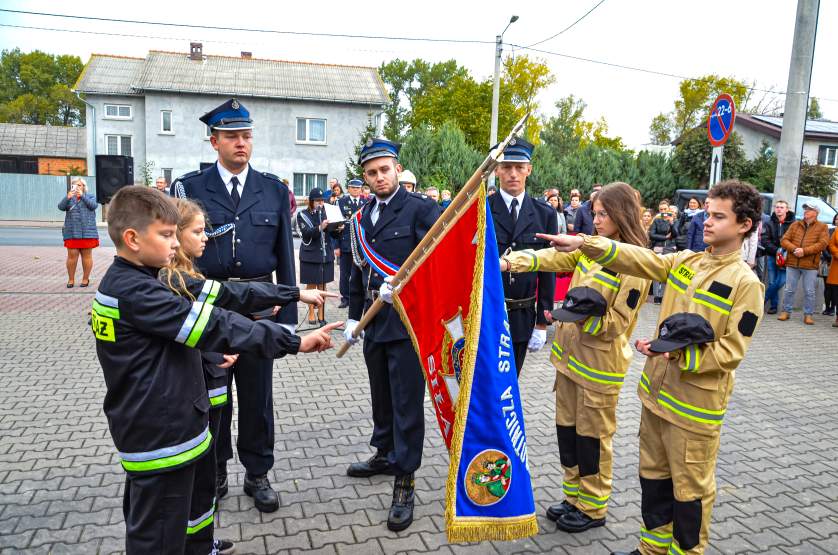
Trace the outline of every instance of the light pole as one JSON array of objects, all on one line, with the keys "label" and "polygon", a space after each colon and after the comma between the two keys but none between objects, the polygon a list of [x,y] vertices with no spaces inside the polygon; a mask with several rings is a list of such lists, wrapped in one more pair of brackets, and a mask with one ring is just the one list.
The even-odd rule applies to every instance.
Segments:
[{"label": "light pole", "polygon": [[[494,75],[491,121],[490,142],[490,148],[497,144],[499,101],[500,72],[502,53],[502,43],[503,35],[510,25],[519,19],[518,15],[513,15],[504,29],[500,34],[496,36],[496,49]],[[494,187],[494,173],[489,176],[489,185]]]}]

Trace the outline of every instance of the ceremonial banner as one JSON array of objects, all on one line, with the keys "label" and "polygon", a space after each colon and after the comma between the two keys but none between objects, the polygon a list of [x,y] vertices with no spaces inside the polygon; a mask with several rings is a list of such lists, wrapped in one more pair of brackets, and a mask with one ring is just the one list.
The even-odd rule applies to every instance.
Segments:
[{"label": "ceremonial banner", "polygon": [[446,531],[450,542],[517,539],[535,535],[538,531],[527,459],[526,436],[498,261],[497,245],[484,187],[480,186],[459,217],[434,245],[433,250],[399,287],[393,297],[394,304],[409,333],[421,362],[436,415],[451,458],[446,488]]}]

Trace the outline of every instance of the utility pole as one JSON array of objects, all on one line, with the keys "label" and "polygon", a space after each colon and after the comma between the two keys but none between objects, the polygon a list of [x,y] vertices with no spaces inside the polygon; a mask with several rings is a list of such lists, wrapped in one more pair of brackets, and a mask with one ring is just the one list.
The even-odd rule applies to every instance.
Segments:
[{"label": "utility pole", "polygon": [[774,198],[788,201],[793,211],[796,207],[798,186],[809,98],[809,94],[814,54],[820,0],[798,0],[793,41],[780,142],[778,149],[778,157],[774,188]]},{"label": "utility pole", "polygon": [[[491,148],[497,143],[498,125],[499,100],[500,72],[502,57],[502,43],[503,35],[510,25],[519,19],[517,15],[513,15],[504,29],[501,34],[496,36],[495,62],[491,119],[491,126],[489,147]],[[494,186],[494,172],[489,176],[489,186]]]}]

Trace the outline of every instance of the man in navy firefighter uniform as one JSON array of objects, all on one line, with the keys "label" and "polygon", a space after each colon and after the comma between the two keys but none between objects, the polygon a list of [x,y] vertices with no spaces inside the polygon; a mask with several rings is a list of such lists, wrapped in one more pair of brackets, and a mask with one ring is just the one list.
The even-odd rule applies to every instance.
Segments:
[{"label": "man in navy firefighter uniform", "polygon": [[[532,169],[531,160],[533,145],[517,137],[505,148],[502,161],[494,171],[500,183],[498,193],[489,197],[489,203],[493,218],[499,253],[528,249],[535,250],[549,247],[549,243],[536,237],[536,233],[557,233],[558,225],[555,211],[550,205],[535,201],[526,191],[526,180]],[[544,312],[553,310],[555,283],[555,274],[547,271],[521,274],[502,273],[502,277],[517,372],[520,376],[527,350],[536,351],[542,348],[546,341],[546,328],[547,322]]]},{"label": "man in navy firefighter uniform", "polygon": [[[339,308],[345,308],[349,306],[349,283],[352,265],[352,254],[350,250],[350,233],[349,226],[345,226],[335,248],[338,250],[340,275],[339,280],[339,289],[341,297]],[[345,220],[347,220],[367,202],[361,196],[363,181],[359,179],[352,179],[347,184],[348,195],[342,196],[337,203]]]},{"label": "man in navy firefighter uniform", "polygon": [[[213,131],[209,141],[218,153],[218,162],[206,170],[193,172],[178,178],[171,188],[175,196],[183,195],[200,203],[207,213],[209,224],[212,228],[204,254],[197,262],[199,269],[209,278],[222,281],[272,281],[274,271],[278,284],[296,285],[288,189],[277,177],[250,167],[253,122],[246,108],[237,99],[232,99],[199,118]],[[239,433],[237,445],[239,457],[246,470],[244,492],[254,498],[256,508],[265,513],[278,509],[278,499],[266,476],[274,463],[274,423],[272,393],[272,360],[242,353],[228,377],[228,389],[235,377],[237,387]],[[223,497],[228,491],[226,461],[232,458],[231,426],[233,410],[231,402],[223,409],[218,451],[218,498]],[[293,334],[297,319],[296,303],[288,303],[277,315],[276,320]]]},{"label": "man in navy firefighter uniform", "polygon": [[[374,428],[370,444],[378,450],[368,461],[350,464],[347,474],[356,478],[380,474],[395,475],[393,498],[387,521],[388,528],[395,531],[404,530],[412,523],[414,499],[414,472],[420,467],[424,435],[424,401],[425,383],[421,366],[406,329],[391,304],[385,304],[364,331],[363,352],[369,375]],[[350,281],[349,319],[346,323],[345,336],[350,343],[358,341],[351,335],[363,314],[380,295],[386,303],[392,303],[392,288],[383,280],[396,271],[426,234],[440,214],[440,207],[427,196],[409,192],[398,184],[398,174],[402,169],[397,159],[400,145],[379,137],[369,140],[360,152],[359,163],[363,168],[365,180],[374,196],[361,210],[360,219],[352,224],[352,252],[354,260]]]}]

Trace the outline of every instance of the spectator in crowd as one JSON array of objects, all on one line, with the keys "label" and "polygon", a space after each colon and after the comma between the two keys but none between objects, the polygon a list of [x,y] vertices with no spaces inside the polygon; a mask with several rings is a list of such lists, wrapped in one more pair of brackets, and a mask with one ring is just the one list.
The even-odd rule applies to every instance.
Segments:
[{"label": "spectator in crowd", "polygon": [[488,187],[487,192],[487,196],[491,196],[495,194],[496,194],[497,190],[496,187]]},{"label": "spectator in crowd", "polygon": [[781,249],[780,242],[786,232],[795,219],[794,213],[789,210],[788,203],[784,200],[777,200],[774,204],[773,212],[767,224],[764,228],[761,240],[766,257],[766,283],[765,300],[769,303],[768,314],[776,314],[779,302],[779,293],[786,283],[786,271],[785,266],[777,266],[777,252]]},{"label": "spectator in crowd", "polygon": [[589,235],[593,234],[594,229],[593,218],[593,211],[592,207],[593,201],[598,193],[602,188],[602,184],[597,183],[592,186],[592,190],[588,200],[581,205],[579,210],[577,210],[574,223],[574,231],[577,233],[583,233]]},{"label": "spectator in crowd", "polygon": [[413,192],[416,188],[417,180],[414,174],[410,170],[404,169],[398,176],[399,185],[403,187],[409,192]]},{"label": "spectator in crowd", "polygon": [[756,271],[756,260],[758,251],[759,237],[761,232],[762,222],[760,221],[757,225],[756,231],[752,233],[743,241],[742,248],[742,255],[743,261],[745,261],[752,270]]},{"label": "spectator in crowd", "polygon": [[452,200],[451,195],[451,191],[444,188],[441,192],[441,199],[440,204],[442,209],[444,210],[451,204]]},{"label": "spectator in crowd", "polygon": [[570,197],[570,205],[565,208],[565,216],[567,224],[568,232],[572,232],[575,234],[574,224],[576,219],[576,215],[580,206],[580,200],[581,198],[579,194],[572,191]]},{"label": "spectator in crowd", "polygon": [[[826,286],[831,296],[831,306],[835,309],[836,319],[833,323],[832,327],[838,328],[838,227],[832,233],[828,248],[831,257],[831,261],[828,274],[826,280]],[[838,226],[838,213],[833,219],[833,225]]]},{"label": "spectator in crowd", "polygon": [[293,217],[297,209],[296,198],[293,192],[293,188],[291,187],[287,178],[284,178],[280,181],[287,187],[288,191],[290,209],[290,213]]},{"label": "spectator in crowd", "polygon": [[[661,212],[653,221],[649,230],[650,246],[657,254],[667,254],[676,252],[677,248],[676,241],[678,232],[673,213],[670,208],[668,202],[662,203],[658,206],[665,207],[665,211]],[[664,283],[656,281],[653,284],[654,304],[660,304],[662,300]]]},{"label": "spectator in crowd", "polygon": [[[300,282],[306,285],[306,289],[314,289],[325,290],[327,284],[334,281],[334,250],[332,246],[332,239],[340,237],[342,226],[331,232],[327,232],[328,221],[326,217],[322,192],[315,188],[309,194],[307,209],[298,211],[297,220],[302,242],[299,251],[300,273]],[[318,323],[322,326],[326,324],[324,305],[317,308],[319,318],[315,319],[315,309],[314,305],[309,305],[308,321],[311,325]]]},{"label": "spectator in crowd", "polygon": [[821,261],[821,274],[824,280],[824,292],[825,308],[822,315],[831,316],[838,314],[838,303],[835,302],[838,300],[838,269],[830,284],[830,277],[833,271],[835,256],[831,250],[837,234],[834,226],[838,226],[838,214],[836,214],[832,222],[833,228],[827,248],[823,250]]},{"label": "spectator in crowd", "polygon": [[330,204],[337,204],[338,200],[342,197],[344,192],[339,182],[334,178],[331,187],[331,195],[329,199]]},{"label": "spectator in crowd", "polygon": [[689,227],[693,218],[702,211],[701,205],[697,198],[693,197],[689,199],[686,207],[677,219],[678,236],[676,241],[678,250],[684,250],[689,248],[688,242],[689,234]]},{"label": "spectator in crowd", "polygon": [[818,221],[819,207],[813,204],[803,204],[804,218],[792,223],[780,241],[780,245],[787,251],[786,262],[787,277],[783,301],[783,310],[778,318],[782,321],[789,320],[791,313],[798,281],[802,281],[805,295],[804,300],[804,324],[809,325],[815,325],[813,320],[816,281],[821,253],[827,246],[829,241],[827,225]]},{"label": "spectator in crowd", "polygon": [[371,192],[371,190],[369,186],[365,184],[362,187],[362,192],[361,196],[364,201],[368,200],[370,196]]},{"label": "spectator in crowd", "polygon": [[79,258],[81,258],[83,274],[80,287],[88,287],[93,264],[92,249],[99,246],[98,233],[96,226],[96,213],[97,203],[95,197],[87,192],[87,185],[85,180],[81,178],[74,178],[71,183],[71,189],[58,205],[58,209],[65,212],[65,219],[62,231],[65,247],[67,251],[66,267],[68,275],[67,289],[74,287],[76,270]]},{"label": "spectator in crowd", "polygon": [[161,176],[157,178],[155,182],[155,186],[158,191],[162,192],[168,196],[170,193],[170,188],[166,178]]},{"label": "spectator in crowd", "polygon": [[552,194],[545,200],[556,212],[558,224],[558,234],[567,234],[567,226],[561,199],[557,194]]},{"label": "spectator in crowd", "polygon": [[662,199],[659,203],[659,207],[657,215],[654,217],[658,218],[662,218],[664,214],[669,211],[670,205],[668,199]]},{"label": "spectator in crowd", "polygon": [[709,246],[703,241],[704,223],[707,217],[707,213],[709,201],[705,199],[703,209],[692,216],[687,231],[687,237],[686,248],[694,252],[703,252]]},{"label": "spectator in crowd", "polygon": [[649,229],[652,223],[654,216],[652,209],[646,207],[643,211],[641,219],[643,226],[648,236]]},{"label": "spectator in crowd", "polygon": [[425,194],[434,201],[434,202],[439,203],[439,191],[436,187],[432,186],[426,189],[424,193]]}]

